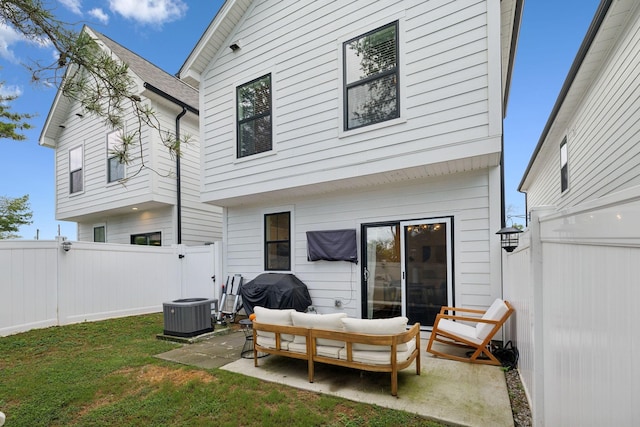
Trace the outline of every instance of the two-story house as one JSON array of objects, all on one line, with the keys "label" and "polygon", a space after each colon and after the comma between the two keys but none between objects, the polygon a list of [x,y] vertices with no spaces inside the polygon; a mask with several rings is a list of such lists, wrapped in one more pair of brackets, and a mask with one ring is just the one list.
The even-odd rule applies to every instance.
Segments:
[{"label": "two-story house", "polygon": [[[221,239],[221,207],[200,202],[199,185],[200,157],[198,91],[105,36],[85,26],[82,30],[89,33],[104,50],[128,65],[136,90],[144,104],[152,109],[159,124],[158,130],[144,124],[138,133],[138,122],[133,111],[129,109],[123,129],[112,129],[100,118],[85,112],[78,103],[62,95],[61,90],[57,93],[41,134],[40,145],[55,149],[56,219],[77,222],[78,231],[77,240],[128,244],[169,245],[178,243],[195,245]],[[123,133],[135,133],[140,136],[132,150],[132,161],[128,164],[119,161],[113,150],[122,142]],[[181,157],[172,156],[162,142],[162,135],[167,133],[189,139],[181,148]]]},{"label": "two-story house", "polygon": [[200,89],[202,159],[202,200],[223,207],[224,273],[241,274],[248,280],[264,272],[291,272],[307,284],[315,307],[321,312],[343,310],[356,317],[372,318],[404,315],[428,328],[441,305],[456,304],[471,307],[486,307],[501,294],[501,248],[496,233],[502,226],[502,126],[522,4],[519,0],[423,1],[278,2],[267,0],[226,0],[180,70],[179,78]]}]

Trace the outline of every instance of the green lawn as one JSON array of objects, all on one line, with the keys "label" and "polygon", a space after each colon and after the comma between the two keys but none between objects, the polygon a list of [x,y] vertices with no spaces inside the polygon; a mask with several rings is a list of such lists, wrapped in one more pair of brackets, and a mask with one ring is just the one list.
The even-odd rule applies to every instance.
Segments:
[{"label": "green lawn", "polygon": [[287,387],[216,369],[209,370],[187,367],[157,359],[152,356],[174,348],[176,344],[156,339],[156,334],[162,333],[162,313],[104,321],[43,329],[0,338],[0,410],[7,415],[6,427],[30,426],[228,426],[438,426],[411,414]]}]

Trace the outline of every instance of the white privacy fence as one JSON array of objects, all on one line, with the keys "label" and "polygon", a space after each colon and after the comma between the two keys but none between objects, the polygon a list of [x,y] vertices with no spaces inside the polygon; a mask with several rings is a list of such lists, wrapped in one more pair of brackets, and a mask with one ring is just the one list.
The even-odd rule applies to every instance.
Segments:
[{"label": "white privacy fence", "polygon": [[162,311],[162,303],[177,299],[194,297],[219,298],[218,286],[214,284],[213,276],[220,282],[220,244],[196,247],[177,245],[169,247],[155,247],[85,242],[72,242],[68,251],[63,250],[61,241],[0,241],[0,336],[6,335],[37,328]]},{"label": "white privacy fence", "polygon": [[610,425],[640,425],[640,407],[637,403],[640,395],[640,366],[636,363],[640,348],[640,335],[637,330],[637,308],[640,301],[640,234],[638,224],[640,217],[640,191],[636,190],[603,198],[594,203],[562,212],[547,209],[533,210],[529,226],[517,250],[504,257],[504,297],[514,303],[516,311],[507,333],[507,339],[513,339],[520,352],[519,370],[531,403],[536,426]]}]

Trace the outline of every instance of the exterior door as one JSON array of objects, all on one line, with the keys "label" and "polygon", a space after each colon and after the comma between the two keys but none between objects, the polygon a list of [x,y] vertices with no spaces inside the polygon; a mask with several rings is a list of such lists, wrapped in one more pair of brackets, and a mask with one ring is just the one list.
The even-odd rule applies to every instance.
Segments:
[{"label": "exterior door", "polygon": [[442,305],[453,305],[452,278],[451,218],[439,218],[411,221],[366,224],[362,225],[363,253],[362,281],[363,285],[363,318],[388,318],[403,315],[408,317],[410,325],[420,321],[421,326],[427,329],[431,327]]},{"label": "exterior door", "polygon": [[418,322],[423,326],[428,328],[432,327],[436,316],[442,306],[453,305],[452,278],[452,268],[450,219],[441,219],[401,222],[402,233],[401,238],[402,251],[403,281],[404,300],[403,305],[410,324]]}]

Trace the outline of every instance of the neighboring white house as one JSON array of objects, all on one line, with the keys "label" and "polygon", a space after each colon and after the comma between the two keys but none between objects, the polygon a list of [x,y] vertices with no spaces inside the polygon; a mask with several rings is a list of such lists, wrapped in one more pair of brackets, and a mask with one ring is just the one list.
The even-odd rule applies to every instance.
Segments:
[{"label": "neighboring white house", "polygon": [[[110,129],[101,118],[88,114],[75,102],[58,92],[45,123],[40,139],[40,144],[55,150],[56,219],[78,223],[78,240],[159,245],[183,244],[196,245],[221,239],[221,208],[200,202],[199,187],[200,160],[198,94],[197,90],[165,72],[107,37],[85,26],[84,31],[88,32],[102,47],[128,66],[143,102],[155,111],[162,131],[191,137],[188,144],[181,145],[180,180],[177,179],[178,162],[164,146],[159,132],[147,126],[142,127],[142,157],[147,168],[138,171],[141,164],[138,144],[132,151],[134,160],[128,165],[119,162],[110,150],[120,142],[121,130]],[[137,131],[138,123],[132,111],[126,120],[124,132]]]},{"label": "neighboring white house", "polygon": [[[267,0],[227,0],[179,71],[179,77],[200,90],[202,159],[202,201],[223,207],[224,274],[241,274],[248,280],[264,272],[291,272],[308,285],[313,303],[320,312],[343,310],[356,317],[383,317],[404,314],[428,328],[441,305],[450,304],[483,308],[502,295],[500,241],[495,234],[502,226],[501,160],[502,154],[502,125],[520,19],[521,1],[505,0],[437,2],[429,1],[276,2]],[[333,243],[320,248],[320,257],[308,242],[326,239]],[[321,258],[353,257],[354,247],[358,262],[330,261]]]},{"label": "neighboring white house", "polygon": [[633,0],[602,0],[574,61],[519,186],[519,190],[526,193],[528,225],[518,249],[504,258],[505,295],[516,307],[516,329],[509,331],[520,352],[519,370],[529,397],[536,426],[631,426],[640,425],[640,370],[637,363],[640,341],[637,331],[637,307],[640,300],[640,230],[637,225],[640,214],[640,2]]},{"label": "neighboring white house", "polygon": [[640,186],[640,144],[637,137],[639,129],[640,63],[637,58],[640,40],[637,30],[640,22],[637,18],[638,1],[603,1],[579,51],[533,154],[519,186],[520,191],[526,193],[527,212],[534,207],[549,206],[568,209],[622,190]]}]

